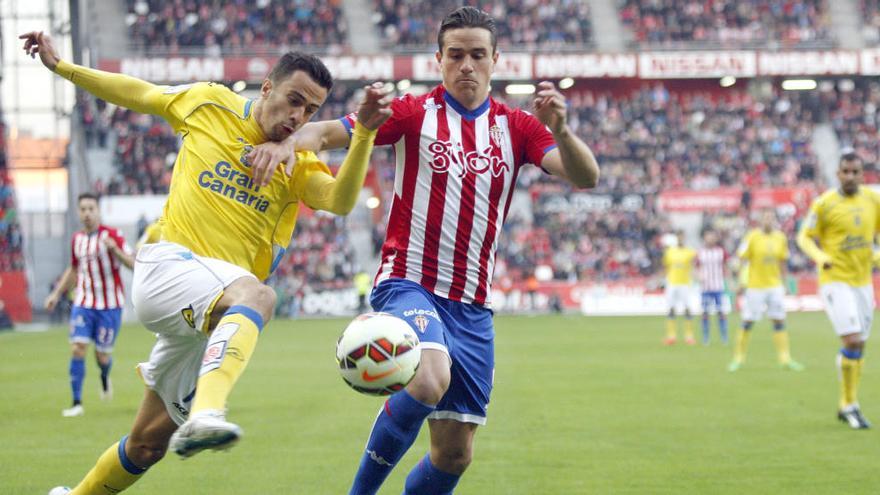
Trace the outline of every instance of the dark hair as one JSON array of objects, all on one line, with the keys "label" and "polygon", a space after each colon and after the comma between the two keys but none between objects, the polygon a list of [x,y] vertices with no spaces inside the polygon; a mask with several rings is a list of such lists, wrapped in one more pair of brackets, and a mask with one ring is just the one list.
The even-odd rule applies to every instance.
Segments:
[{"label": "dark hair", "polygon": [[856,152],[853,148],[845,148],[841,150],[841,156],[840,160],[841,164],[845,161],[855,161],[862,162],[861,158]]},{"label": "dark hair", "polygon": [[291,75],[296,71],[302,71],[309,75],[315,82],[329,91],[332,89],[333,83],[332,75],[323,62],[316,56],[299,52],[286,52],[278,61],[272,69],[267,77],[274,83]]},{"label": "dark hair", "polygon": [[443,37],[446,30],[465,28],[483,28],[490,32],[493,55],[497,47],[497,31],[494,19],[487,13],[474,7],[468,6],[463,6],[450,13],[442,20],[438,34],[438,46],[441,53],[443,49]]},{"label": "dark hair", "polygon": [[95,201],[97,203],[99,203],[99,197],[97,194],[90,192],[86,192],[79,194],[77,198],[77,204],[79,204],[82,200],[87,199],[91,199]]}]

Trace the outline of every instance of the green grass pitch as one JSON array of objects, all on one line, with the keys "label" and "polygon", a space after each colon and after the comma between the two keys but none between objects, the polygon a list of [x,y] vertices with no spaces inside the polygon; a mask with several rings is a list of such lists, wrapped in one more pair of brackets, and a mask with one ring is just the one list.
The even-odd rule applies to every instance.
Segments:
[{"label": "green grass pitch", "polygon": [[[777,369],[768,321],[756,325],[746,366],[735,375],[725,371],[732,349],[714,342],[708,347],[662,346],[663,320],[655,317],[591,318],[577,316],[497,317],[496,380],[488,425],[477,434],[475,461],[459,485],[458,494],[815,494],[880,492],[878,430],[852,431],[835,419],[838,388],[833,356],[839,346],[823,313],[789,315],[793,356],[808,367],[801,374]],[[273,321],[264,333],[249,368],[232,394],[229,418],[244,427],[245,439],[229,453],[205,453],[183,462],[171,453],[126,494],[344,494],[347,490],[381,399],[360,396],[346,387],[335,370],[334,345],[345,321]],[[69,403],[67,332],[0,334],[0,494],[43,494],[57,484],[74,485],[106,447],[128,431],[144,390],[132,367],[148,356],[153,336],[137,325],[127,325],[118,340],[113,373],[116,395],[112,403],[98,401],[98,370],[90,358],[84,392],[86,416],[62,419],[59,411]],[[861,394],[863,411],[880,429],[880,374],[869,347]],[[380,493],[400,494],[407,471],[428,449],[425,430]]]}]

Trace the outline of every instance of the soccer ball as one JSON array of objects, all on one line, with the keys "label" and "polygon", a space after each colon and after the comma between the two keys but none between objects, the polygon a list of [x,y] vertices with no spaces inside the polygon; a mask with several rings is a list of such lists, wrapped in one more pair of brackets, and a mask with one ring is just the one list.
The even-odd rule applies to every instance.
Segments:
[{"label": "soccer ball", "polygon": [[70,492],[72,490],[68,487],[64,486],[59,486],[54,488],[48,492],[48,495],[64,495]]},{"label": "soccer ball", "polygon": [[420,362],[420,345],[418,337],[408,323],[388,313],[373,312],[357,316],[345,329],[337,342],[336,351],[336,358],[341,376],[346,383],[358,392],[371,395],[390,395],[403,389],[413,379]]}]

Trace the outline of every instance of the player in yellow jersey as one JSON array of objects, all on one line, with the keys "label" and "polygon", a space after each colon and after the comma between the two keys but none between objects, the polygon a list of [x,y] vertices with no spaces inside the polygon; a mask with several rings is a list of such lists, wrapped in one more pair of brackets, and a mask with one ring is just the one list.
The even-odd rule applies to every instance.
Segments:
[{"label": "player in yellow jersey", "polygon": [[141,247],[134,268],[133,302],[140,321],[158,336],[149,360],[138,367],[147,389],[131,432],[107,450],[71,494],[80,495],[116,494],[131,485],[170,448],[185,457],[206,449],[225,450],[241,438],[241,428],[225,420],[226,398],[250,359],[263,324],[273,315],[275,291],[262,282],[281,258],[290,241],[300,204],[344,215],[352,209],[363,183],[377,127],[391,116],[390,99],[378,83],[366,88],[349,152],[335,179],[312,152],[297,152],[296,162],[276,169],[264,184],[254,182],[247,157],[254,144],[285,139],[311,118],[325,100],[333,80],[323,63],[314,56],[294,52],[283,55],[263,82],[258,100],[248,100],[216,84],[200,83],[175,87],[158,86],[127,76],[88,69],[61,60],[49,37],[41,32],[23,34],[25,52],[40,59],[47,68],[104,100],[136,111],[161,115],[184,139],[175,164],[169,195],[162,215],[161,242]]},{"label": "player in yellow jersey", "polygon": [[861,186],[863,179],[863,163],[853,151],[843,153],[837,172],[840,187],[826,192],[812,202],[807,218],[803,222],[797,238],[798,245],[817,265],[821,297],[832,326],[842,342],[837,361],[841,383],[838,418],[854,429],[865,429],[871,426],[861,413],[857,395],[864,360],[863,356],[865,344],[870,334],[874,309],[874,291],[872,283],[872,265],[875,240],[880,228],[880,196],[869,189]]},{"label": "player in yellow jersey", "polygon": [[759,228],[751,230],[742,240],[737,252],[743,270],[747,270],[747,274],[743,274],[745,290],[744,304],[742,312],[742,322],[735,341],[734,356],[728,367],[729,371],[734,372],[740,369],[745,360],[752,327],[754,323],[762,318],[765,312],[772,321],[774,333],[773,338],[779,364],[781,368],[797,371],[803,370],[803,366],[791,358],[788,334],[785,328],[784,288],[783,278],[787,273],[787,261],[789,257],[788,242],[783,232],[777,229],[775,213],[769,210],[762,213]]},{"label": "player in yellow jersey", "polygon": [[677,244],[666,249],[663,258],[663,265],[666,270],[666,282],[665,293],[667,301],[668,311],[666,323],[666,336],[663,342],[667,345],[674,345],[677,340],[677,325],[676,321],[678,313],[683,313],[685,319],[684,324],[684,331],[685,341],[689,346],[696,343],[693,332],[691,306],[692,284],[692,275],[696,251],[684,245],[684,235],[682,231],[676,232]]}]

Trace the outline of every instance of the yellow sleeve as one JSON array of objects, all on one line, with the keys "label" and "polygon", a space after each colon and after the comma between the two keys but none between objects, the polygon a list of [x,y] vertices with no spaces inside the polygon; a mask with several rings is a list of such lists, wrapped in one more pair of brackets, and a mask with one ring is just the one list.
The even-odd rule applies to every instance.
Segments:
[{"label": "yellow sleeve", "polygon": [[[210,86],[206,83],[185,85],[172,87],[158,86],[146,81],[122,74],[101,71],[72,64],[62,60],[57,65],[54,72],[94,95],[109,102],[138,112],[159,115],[169,122],[176,131],[180,131],[183,125],[183,120],[193,108],[183,108],[174,104],[181,100],[180,96],[195,86]],[[187,101],[189,107],[192,107],[191,101]],[[185,101],[193,98],[184,98]]]},{"label": "yellow sleeve", "polygon": [[790,254],[788,246],[788,241],[784,234],[780,233],[778,236],[778,240],[781,245],[781,260],[787,260],[790,258]]},{"label": "yellow sleeve", "polygon": [[737,257],[744,259],[748,259],[751,249],[751,240],[753,236],[753,232],[749,232],[743,239],[738,247],[737,252]]},{"label": "yellow sleeve", "polygon": [[346,215],[354,208],[360,191],[363,186],[377,130],[370,130],[356,122],[349,150],[335,177],[328,174],[313,173],[309,175],[305,181],[300,181],[296,193],[309,207],[326,211],[339,215]]},{"label": "yellow sleeve", "polygon": [[663,256],[662,263],[664,267],[668,267],[670,263],[670,248],[667,248],[664,252]]},{"label": "yellow sleeve", "polygon": [[808,215],[802,224],[799,230],[796,241],[799,248],[819,266],[823,265],[826,261],[830,261],[831,257],[820,249],[814,239],[819,235],[819,208],[818,201],[814,201],[811,205]]}]

